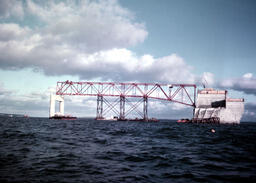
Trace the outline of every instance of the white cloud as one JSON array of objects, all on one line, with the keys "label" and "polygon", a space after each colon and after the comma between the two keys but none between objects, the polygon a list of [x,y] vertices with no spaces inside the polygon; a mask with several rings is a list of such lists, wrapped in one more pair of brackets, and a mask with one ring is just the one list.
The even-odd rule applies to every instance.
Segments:
[{"label": "white cloud", "polygon": [[23,5],[22,1],[12,0],[1,0],[0,3],[0,19],[12,17],[12,16],[19,19],[22,18],[23,18],[24,12]]},{"label": "white cloud", "polygon": [[71,3],[47,1],[41,4],[28,0],[24,6],[27,12],[24,19],[30,14],[37,17],[38,21],[44,22],[40,27],[25,27],[17,23],[5,23],[0,24],[0,67],[3,69],[17,69],[29,67],[42,69],[48,75],[60,75],[64,74],[77,75],[84,79],[98,78],[107,79],[158,81],[184,81],[193,82],[194,77],[190,72],[191,68],[186,64],[182,58],[174,54],[160,58],[155,58],[149,54],[145,55],[139,56],[125,48],[141,42],[146,38],[147,32],[143,24],[135,22],[132,13],[119,5],[117,1],[82,1],[79,4]]},{"label": "white cloud", "polygon": [[107,50],[103,50],[92,53],[87,53],[73,47],[69,44],[57,44],[49,43],[47,47],[46,43],[56,39],[50,35],[44,36],[39,33],[31,34],[32,30],[27,27],[23,28],[16,24],[3,24],[0,30],[3,34],[8,35],[0,41],[0,59],[2,69],[16,69],[29,67],[42,69],[47,75],[63,75],[68,74],[73,75],[77,75],[82,79],[87,79],[100,78],[104,80],[128,81],[135,80],[139,81],[168,82],[185,82],[190,83],[194,82],[194,76],[191,72],[191,67],[180,57],[174,54],[160,58],[155,58],[149,54],[139,57],[134,53],[127,49],[123,48],[115,48]]},{"label": "white cloud", "polygon": [[247,73],[243,75],[243,78],[247,79],[251,79],[253,76],[253,74],[251,73]]},{"label": "white cloud", "polygon": [[190,82],[190,83],[194,81],[194,77],[191,73],[191,67],[186,64],[181,57],[174,54],[167,57],[159,58],[154,58],[150,55],[146,55],[141,57],[137,57],[134,53],[126,49],[111,49],[113,50],[103,51],[99,52],[92,55],[82,55],[77,60],[73,66],[69,68],[71,72],[75,72],[79,74],[82,79],[91,78],[96,76],[100,77],[105,80],[109,79],[117,81],[132,81],[163,82]]},{"label": "white cloud", "polygon": [[213,87],[215,83],[214,74],[209,72],[204,72],[202,76],[201,82],[207,87]]},{"label": "white cloud", "polygon": [[41,69],[47,75],[76,75],[85,80],[98,78],[104,80],[127,81],[170,82],[183,82],[192,83],[195,79],[193,74],[191,74],[191,67],[185,63],[183,59],[175,54],[160,58],[155,58],[150,54],[139,56],[124,47],[136,44],[143,41],[147,37],[147,32],[143,24],[135,22],[132,13],[119,5],[117,1],[82,1],[77,4],[74,2],[68,3],[62,2],[46,1],[40,4],[30,0],[26,0],[26,11],[31,15],[37,17],[38,21],[44,22],[43,26],[34,28],[30,27],[25,27],[20,24],[14,23],[5,23],[0,24],[0,68],[5,69],[18,69],[30,67],[31,68]]},{"label": "white cloud", "polygon": [[26,37],[29,36],[30,33],[32,33],[30,29],[27,27],[21,28],[18,24],[10,23],[2,23],[0,27],[0,40],[2,44],[5,43],[7,44],[8,42],[10,43],[12,41],[23,41],[25,36]]},{"label": "white cloud", "polygon": [[55,44],[68,44],[77,49],[83,52],[93,52],[97,51],[123,47],[132,46],[144,41],[148,34],[145,28],[144,24],[135,22],[134,23],[132,14],[127,10],[120,6],[117,1],[110,0],[106,1],[88,1],[84,0],[77,4],[71,1],[67,3],[62,2],[56,3],[52,1],[47,1],[43,5],[35,3],[31,0],[27,0],[27,9],[29,13],[38,18],[38,21],[43,22],[44,26],[39,30],[44,36],[48,36],[52,39],[53,38]]},{"label": "white cloud", "polygon": [[238,91],[241,91],[247,94],[251,94],[256,95],[256,80],[255,76],[254,78],[252,73],[246,73],[240,78],[236,78],[226,79],[220,82],[219,86],[228,89],[228,88],[231,89]]}]

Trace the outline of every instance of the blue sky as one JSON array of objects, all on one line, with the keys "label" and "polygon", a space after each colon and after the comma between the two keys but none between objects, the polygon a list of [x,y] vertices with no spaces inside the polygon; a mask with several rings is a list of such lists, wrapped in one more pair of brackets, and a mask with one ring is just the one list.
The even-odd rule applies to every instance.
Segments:
[{"label": "blue sky", "polygon": [[172,53],[176,53],[186,59],[187,63],[195,67],[195,72],[201,73],[207,71],[212,72],[221,78],[232,77],[237,77],[247,72],[254,72],[255,62],[256,38],[255,34],[256,30],[255,22],[256,10],[256,1],[218,0],[196,0],[192,1],[182,0],[163,0],[159,1],[149,0],[140,1],[139,5],[137,0],[127,1],[124,0],[120,3],[136,12],[136,18],[141,21],[145,22],[146,26],[149,31],[149,35],[145,42],[136,46],[133,50],[141,54],[145,53],[149,53],[159,57]]},{"label": "blue sky", "polygon": [[[255,98],[256,90],[255,68],[256,64],[256,2],[251,0],[192,0],[143,0],[77,1],[41,1],[26,0],[22,1],[10,0],[1,0],[0,5],[0,93],[1,100],[0,112],[26,113],[32,116],[48,116],[49,93],[53,92],[57,81],[73,80],[96,81],[135,81],[169,83],[195,83],[200,85],[203,76],[207,79],[209,87],[223,88],[229,90],[232,97],[245,97],[246,103],[244,119],[253,121],[256,117],[256,102]],[[95,116],[95,110],[88,107],[95,104],[94,99],[71,98],[67,101],[66,108],[70,113],[80,116]],[[187,109],[174,107],[168,104],[167,108],[156,114],[157,118],[162,116],[171,118],[187,116]],[[85,110],[79,111],[82,106]]]}]

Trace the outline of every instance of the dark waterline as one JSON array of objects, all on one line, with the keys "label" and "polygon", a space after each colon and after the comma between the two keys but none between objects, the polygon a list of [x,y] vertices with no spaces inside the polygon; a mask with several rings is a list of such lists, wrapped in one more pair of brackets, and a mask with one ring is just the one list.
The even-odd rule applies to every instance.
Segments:
[{"label": "dark waterline", "polygon": [[[256,182],[256,123],[242,123],[238,125],[189,124],[180,124],[164,120],[157,123],[95,121],[91,119],[79,119],[74,121],[56,120],[51,120],[44,118],[0,118],[0,182],[99,182]],[[211,133],[211,129],[215,129],[215,133]]]}]

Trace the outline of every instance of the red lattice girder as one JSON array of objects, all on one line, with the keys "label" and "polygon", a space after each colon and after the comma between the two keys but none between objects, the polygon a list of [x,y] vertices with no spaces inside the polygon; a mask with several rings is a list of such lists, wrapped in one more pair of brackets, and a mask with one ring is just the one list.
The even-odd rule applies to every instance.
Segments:
[{"label": "red lattice girder", "polygon": [[91,96],[104,96],[121,97],[119,96],[128,97],[144,97],[161,100],[165,100],[174,102],[190,106],[195,106],[195,102],[196,84],[169,84],[147,83],[127,83],[105,82],[79,82],[65,81],[63,82],[57,82],[56,95],[68,95]]}]

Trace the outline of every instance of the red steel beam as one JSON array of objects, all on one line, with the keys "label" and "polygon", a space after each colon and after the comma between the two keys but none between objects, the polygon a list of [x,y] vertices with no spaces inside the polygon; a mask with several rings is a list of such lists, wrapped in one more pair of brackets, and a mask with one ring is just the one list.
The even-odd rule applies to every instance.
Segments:
[{"label": "red steel beam", "polygon": [[[121,97],[119,96],[128,97],[144,97],[161,100],[165,100],[174,102],[190,106],[195,106],[195,98],[196,86],[195,84],[169,84],[147,83],[127,83],[105,82],[74,82],[69,80],[62,82],[57,82],[56,95],[68,95],[91,96],[99,96],[97,95],[112,97]],[[172,91],[172,95],[170,97],[169,90],[171,86]],[[184,94],[188,101],[184,101]],[[185,93],[182,91],[185,90]]]}]

